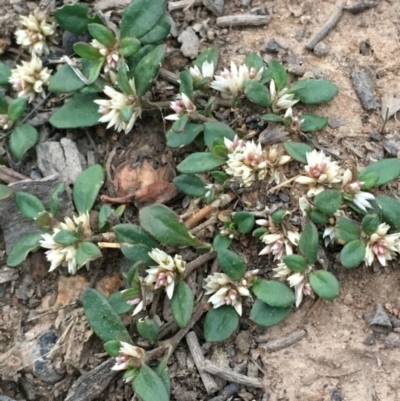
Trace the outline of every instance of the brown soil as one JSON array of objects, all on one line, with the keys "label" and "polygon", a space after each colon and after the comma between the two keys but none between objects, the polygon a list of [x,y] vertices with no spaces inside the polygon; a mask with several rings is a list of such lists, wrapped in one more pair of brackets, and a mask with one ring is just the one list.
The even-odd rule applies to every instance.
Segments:
[{"label": "brown soil", "polygon": [[[308,300],[281,325],[267,330],[256,329],[245,318],[241,330],[249,333],[250,351],[234,338],[222,345],[204,345],[207,358],[234,366],[243,361],[248,361],[248,373],[264,379],[265,391],[242,387],[235,400],[304,401],[400,401],[398,361],[400,357],[400,339],[397,333],[375,334],[371,346],[364,343],[371,332],[363,316],[367,312],[373,313],[375,302],[400,306],[400,273],[395,262],[392,268],[374,272],[364,267],[352,272],[340,268],[333,253],[329,258],[330,267],[340,280],[342,294],[333,302]],[[328,54],[320,58],[304,48],[308,38],[328,19],[339,2],[332,0],[310,1],[253,0],[250,7],[265,6],[271,14],[271,22],[264,27],[247,27],[227,30],[219,29],[215,42],[204,42],[204,47],[214,44],[221,46],[222,62],[242,62],[246,54],[254,50],[264,55],[267,43],[274,39],[281,47],[277,58],[288,64],[299,64],[308,76],[325,77],[339,86],[339,94],[330,104],[306,109],[329,117],[331,122],[345,119],[345,124],[335,128],[329,127],[316,135],[320,144],[333,152],[338,152],[345,162],[361,167],[384,155],[384,144],[388,138],[399,135],[398,121],[393,118],[388,121],[381,138],[372,143],[369,134],[381,131],[383,123],[379,108],[369,113],[363,109],[352,85],[351,72],[353,66],[366,68],[372,80],[379,107],[381,97],[390,92],[400,96],[399,65],[400,47],[400,2],[384,0],[377,6],[356,15],[345,12],[339,23],[324,40],[329,49]],[[38,256],[25,262],[9,281],[0,281],[0,368],[0,401],[4,400],[2,393],[19,400],[43,401],[64,399],[74,380],[81,374],[95,367],[105,360],[100,342],[91,333],[85,322],[77,297],[91,284],[111,294],[122,284],[114,273],[120,270],[120,263],[111,263],[99,270],[97,265],[87,274],[68,279],[56,273],[47,274],[44,258]],[[170,365],[174,401],[184,401],[209,399],[183,342]],[[36,358],[33,351],[35,339],[50,329],[65,337],[64,345],[52,355],[52,367],[66,375],[61,381],[49,383],[33,374]],[[289,333],[300,328],[307,330],[307,337],[291,347],[269,354],[264,351],[262,343]],[[98,400],[134,400],[131,389],[118,376]],[[10,19],[15,17],[16,1],[8,0],[0,15],[10,27]],[[245,12],[240,0],[226,1],[225,15]],[[400,190],[398,181],[388,185],[388,191],[395,197]],[[36,309],[46,313],[50,305],[56,312],[36,318]],[[369,54],[362,54],[359,47],[362,42],[369,42]],[[0,257],[0,278],[14,274],[5,270]],[[9,29],[1,26],[0,39],[8,40]],[[34,3],[26,2],[31,10]],[[254,367],[255,360],[260,369]]]}]

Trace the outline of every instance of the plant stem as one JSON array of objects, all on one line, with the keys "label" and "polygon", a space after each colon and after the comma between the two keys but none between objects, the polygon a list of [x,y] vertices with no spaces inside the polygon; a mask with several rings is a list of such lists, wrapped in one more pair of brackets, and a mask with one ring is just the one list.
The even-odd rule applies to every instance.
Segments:
[{"label": "plant stem", "polygon": [[268,192],[274,192],[275,190],[280,188],[290,183],[301,176],[301,174],[299,174],[295,176],[273,187],[268,190]]},{"label": "plant stem", "polygon": [[101,242],[99,242],[97,243],[98,247],[103,248],[110,248],[119,249],[121,248],[121,244],[119,243]]},{"label": "plant stem", "polygon": [[189,276],[194,270],[201,266],[205,263],[210,260],[215,259],[216,255],[216,251],[201,255],[197,258],[186,265],[185,274],[185,278]]}]

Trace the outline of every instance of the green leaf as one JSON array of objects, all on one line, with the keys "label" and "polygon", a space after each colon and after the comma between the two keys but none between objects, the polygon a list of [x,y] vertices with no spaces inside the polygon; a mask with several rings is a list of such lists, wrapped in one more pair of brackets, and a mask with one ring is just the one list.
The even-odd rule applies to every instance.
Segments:
[{"label": "green leaf", "polygon": [[119,341],[115,340],[111,340],[104,343],[104,348],[107,353],[112,357],[118,357],[119,355],[119,351],[121,346]]},{"label": "green leaf", "polygon": [[100,59],[96,61],[95,61],[89,71],[88,77],[87,79],[88,85],[90,85],[94,83],[99,77],[100,73],[104,63],[104,59]]},{"label": "green leaf", "polygon": [[311,132],[320,130],[326,127],[328,123],[328,118],[323,116],[320,116],[312,114],[302,114],[300,118],[300,120],[304,120],[301,124],[301,130],[304,132]]},{"label": "green leaf", "polygon": [[379,175],[378,181],[376,182],[376,186],[382,185],[394,180],[399,177],[400,173],[400,159],[394,158],[392,159],[383,159],[379,161],[370,164],[359,174],[358,180],[363,181],[365,176],[369,173],[375,173]]},{"label": "green leaf", "polygon": [[190,70],[184,70],[180,72],[180,87],[179,91],[180,93],[184,93],[190,99],[192,99],[193,95],[193,79],[189,71]]},{"label": "green leaf", "polygon": [[309,281],[312,288],[317,295],[322,298],[330,300],[334,299],[338,296],[339,292],[339,284],[336,278],[330,273],[324,270],[316,270],[318,271],[311,272],[309,276]]},{"label": "green leaf", "polygon": [[121,243],[136,244],[140,244],[145,246],[149,248],[157,248],[158,244],[146,231],[136,225],[132,224],[119,224],[114,227],[114,233],[115,231],[117,241]]},{"label": "green leaf", "polygon": [[85,32],[89,23],[102,23],[101,19],[96,15],[93,17],[88,16],[88,5],[84,3],[77,3],[72,5],[66,5],[60,8],[55,11],[54,15],[59,25],[64,29],[70,32],[77,34],[81,34]]},{"label": "green leaf", "polygon": [[133,309],[133,306],[129,304],[124,300],[122,299],[121,292],[117,291],[110,295],[107,299],[114,311],[119,315],[125,314]]},{"label": "green leaf", "polygon": [[104,341],[117,340],[131,343],[130,335],[105,296],[96,290],[92,289],[84,291],[83,298],[83,306],[86,317],[93,331]]},{"label": "green leaf", "polygon": [[0,84],[1,86],[5,86],[9,84],[9,79],[11,75],[11,68],[6,64],[2,62],[0,62]]},{"label": "green leaf", "polygon": [[33,232],[35,233],[30,233],[26,234],[20,238],[16,244],[14,245],[9,254],[6,262],[9,267],[15,267],[21,264],[26,258],[29,253],[36,250],[40,247],[40,242],[42,239],[42,233],[38,232]]},{"label": "green leaf", "polygon": [[102,166],[97,164],[89,167],[81,173],[74,184],[73,189],[73,193],[72,195],[75,207],[79,214],[87,213],[91,210],[96,200],[98,193],[104,182],[105,174],[104,170]]},{"label": "green leaf", "polygon": [[349,219],[344,217],[340,217],[337,222],[336,229],[336,238],[339,244],[343,245],[349,242],[356,240],[360,238],[361,230],[359,226],[354,222]]},{"label": "green leaf", "polygon": [[362,240],[354,240],[347,243],[343,248],[340,253],[340,260],[343,266],[347,268],[354,268],[360,265],[363,261],[365,257],[366,250],[366,246]]},{"label": "green leaf", "polygon": [[105,26],[101,24],[96,23],[92,23],[87,26],[89,32],[93,38],[105,46],[109,48],[110,48],[115,44],[116,40],[114,34],[110,29]]},{"label": "green leaf", "polygon": [[195,175],[182,174],[174,178],[173,183],[179,190],[187,195],[195,197],[200,197],[206,193],[205,183],[201,179]]},{"label": "green leaf", "polygon": [[[137,66],[135,69],[133,74],[135,82],[137,92],[138,96],[143,96],[149,89],[152,83],[152,80],[155,78],[159,71],[161,63],[164,57],[166,49],[166,45],[159,45],[150,52],[139,61]],[[156,3],[160,0],[154,0],[154,3]]]},{"label": "green leaf", "polygon": [[279,308],[273,307],[263,302],[259,299],[257,299],[254,304],[251,311],[250,319],[259,326],[264,327],[270,327],[276,325],[286,318],[291,311],[291,307]]},{"label": "green leaf", "polygon": [[324,102],[331,101],[338,93],[338,87],[329,81],[321,79],[303,79],[298,81],[289,89],[288,93],[294,94],[296,98],[300,100],[306,104],[318,104]]},{"label": "green leaf", "polygon": [[228,249],[231,244],[232,240],[228,236],[224,236],[220,234],[218,234],[214,237],[213,242],[213,249],[216,251],[227,249]]},{"label": "green leaf", "polygon": [[128,259],[134,262],[142,262],[147,265],[155,264],[154,263],[154,261],[150,258],[149,253],[152,249],[142,244],[122,244],[121,247],[121,251],[124,256]]},{"label": "green leaf", "polygon": [[246,264],[239,255],[234,252],[227,249],[219,249],[217,253],[217,258],[220,265],[221,270],[226,274],[233,280],[237,281],[241,279],[244,275],[246,271]]},{"label": "green leaf", "polygon": [[328,215],[334,214],[340,207],[342,203],[342,197],[340,191],[331,189],[328,189],[318,194],[315,198],[315,205],[319,211]]},{"label": "green leaf", "polygon": [[[118,71],[117,76],[118,86],[122,91],[123,93],[127,95],[131,95],[132,93],[132,89],[129,83],[129,79],[127,71],[127,65],[124,59],[121,59],[118,65]],[[132,106],[128,105],[124,106],[127,107],[131,110],[131,114],[130,117],[125,121],[127,122],[129,121],[132,115]]]},{"label": "green leaf", "polygon": [[252,234],[253,237],[260,238],[268,231],[265,227],[260,227],[256,229],[255,229]]},{"label": "green leaf", "polygon": [[186,327],[189,322],[193,312],[194,302],[194,296],[192,291],[188,285],[183,281],[179,281],[176,285],[174,291],[173,296],[171,300],[171,312],[176,324],[181,328]]},{"label": "green leaf", "polygon": [[190,122],[185,125],[183,132],[176,132],[171,129],[166,133],[167,145],[170,147],[175,148],[188,145],[194,141],[197,137],[203,130],[203,124],[191,123]]},{"label": "green leaf", "polygon": [[224,185],[226,181],[227,181],[229,177],[225,172],[219,171],[214,171],[210,173],[216,182],[217,183],[221,185]]},{"label": "green leaf", "polygon": [[110,205],[106,204],[103,204],[100,209],[99,214],[99,218],[98,216],[99,222],[99,227],[100,229],[104,229],[107,225],[108,228],[108,218],[112,215],[113,211]]},{"label": "green leaf", "polygon": [[13,130],[10,137],[10,148],[13,155],[20,160],[22,159],[26,152],[30,149],[37,143],[38,139],[38,134],[37,130],[33,126],[26,124],[22,124],[16,126]]},{"label": "green leaf", "polygon": [[307,259],[308,263],[313,264],[317,261],[318,245],[318,233],[317,229],[313,223],[309,222],[304,229],[300,237],[299,244],[299,249]]},{"label": "green leaf", "polygon": [[23,192],[16,192],[15,197],[15,201],[18,208],[21,213],[26,217],[33,220],[37,219],[45,210],[45,209],[41,201],[35,196],[29,193]]},{"label": "green leaf", "polygon": [[158,21],[156,26],[150,31],[145,35],[140,37],[140,41],[143,45],[157,43],[163,41],[167,37],[170,32],[171,28],[171,21],[168,15],[164,14]]},{"label": "green leaf", "polygon": [[313,151],[314,149],[310,146],[304,143],[294,142],[288,141],[284,143],[284,147],[287,153],[294,159],[304,164],[307,164],[307,159],[306,154]]},{"label": "green leaf", "polygon": [[[165,386],[161,378],[151,368],[146,365],[142,365],[138,374],[135,378],[133,382],[133,388],[137,396],[143,401],[169,401],[169,395]],[[131,4],[136,2],[134,0]]]},{"label": "green leaf", "polygon": [[138,52],[141,48],[141,44],[139,40],[136,38],[133,38],[127,37],[120,40],[119,45],[119,52],[123,57],[127,58],[132,56]]},{"label": "green leaf", "polygon": [[[85,87],[85,83],[78,77],[74,71],[68,64],[65,64],[51,77],[49,85],[49,91],[53,92],[57,94],[62,93],[70,93],[75,92]],[[82,59],[82,75],[87,76],[91,67],[93,66],[93,62],[88,60]]]},{"label": "green leaf", "polygon": [[[3,95],[0,91],[0,114],[8,114],[8,104],[4,94]],[[1,62],[0,64],[1,66]]]},{"label": "green leaf", "polygon": [[213,63],[214,69],[216,69],[218,63],[219,55],[219,47],[215,46],[207,49],[200,53],[198,57],[192,62],[192,67],[197,66],[201,72],[203,63],[206,62]]},{"label": "green leaf", "polygon": [[124,13],[123,13],[120,25],[120,38],[131,37],[137,37],[139,39],[149,32],[155,27],[165,11],[167,3],[167,0],[153,0],[150,2],[147,0],[132,0],[125,9]]},{"label": "green leaf", "polygon": [[291,306],[295,301],[295,297],[293,293],[287,285],[282,282],[276,281],[269,281],[260,279],[255,282],[251,289],[258,299],[267,304],[271,306],[281,308],[285,308]]},{"label": "green leaf", "polygon": [[62,230],[58,232],[57,232],[55,236],[54,237],[55,242],[57,242],[57,243],[65,246],[69,246],[78,242],[79,240],[75,231],[67,230]]},{"label": "green leaf", "polygon": [[198,153],[192,153],[177,166],[177,170],[181,173],[190,174],[195,174],[205,172],[216,168],[224,164],[225,164],[225,160],[221,158],[218,158],[208,152],[200,152]]},{"label": "green leaf", "polygon": [[278,115],[268,113],[261,116],[261,119],[266,121],[282,123],[284,122],[284,118]]},{"label": "green leaf", "polygon": [[307,266],[307,262],[305,258],[304,257],[300,255],[292,254],[293,255],[288,255],[283,258],[283,261],[289,268],[290,269],[295,272],[304,272]]},{"label": "green leaf", "polygon": [[52,192],[49,203],[50,205],[50,209],[53,216],[56,217],[58,213],[60,206],[60,201],[59,196],[64,192],[65,188],[65,184],[63,182],[59,182],[55,187]]},{"label": "green leaf", "polygon": [[139,219],[142,227],[145,230],[162,244],[169,245],[201,246],[203,243],[197,239],[191,236],[186,227],[183,223],[179,221],[179,217],[172,210],[165,206],[160,204],[152,204],[154,205],[147,206],[141,209],[139,213]]},{"label": "green leaf", "polygon": [[84,59],[93,61],[99,59],[103,57],[99,51],[99,50],[90,45],[90,44],[82,42],[78,42],[73,45],[74,52],[78,55]]},{"label": "green leaf", "polygon": [[325,215],[327,214],[322,213],[315,208],[311,208],[307,210],[307,215],[312,222],[316,224],[327,224],[329,220],[329,216]]},{"label": "green leaf", "polygon": [[232,306],[222,306],[218,308],[214,308],[210,309],[206,316],[205,320],[204,329],[204,334],[206,341],[213,342],[218,342],[226,340],[236,329],[238,325],[239,321],[239,316],[236,311]]},{"label": "green leaf", "polygon": [[160,377],[163,382],[163,383],[167,390],[168,394],[170,394],[171,390],[171,383],[170,378],[166,364],[166,362],[162,361],[154,370]]},{"label": "green leaf", "polygon": [[271,215],[273,222],[277,224],[282,224],[286,215],[288,215],[288,212],[285,210],[279,210],[275,212]]},{"label": "green leaf", "polygon": [[13,189],[6,185],[2,184],[0,184],[0,201],[8,198],[14,194],[14,193]]},{"label": "green leaf", "polygon": [[232,141],[234,140],[236,133],[227,125],[220,122],[206,122],[204,125],[204,139],[206,144],[209,149],[212,149],[213,142],[217,139],[222,139],[226,138]]},{"label": "green leaf", "polygon": [[148,54],[154,49],[156,48],[156,45],[145,45],[137,51],[134,55],[130,57],[126,60],[130,71],[129,76],[132,77],[133,73],[137,66],[140,60]]},{"label": "green leaf", "polygon": [[83,266],[89,262],[97,259],[101,257],[102,255],[101,250],[94,244],[90,242],[81,242],[78,247],[76,255],[76,258],[78,266],[81,267]]},{"label": "green leaf", "polygon": [[287,78],[288,78],[286,70],[279,62],[275,60],[271,60],[268,65],[271,76],[275,83],[278,90],[279,91],[286,87],[287,83]]},{"label": "green leaf", "polygon": [[245,62],[246,66],[250,69],[253,68],[257,71],[261,70],[260,69],[265,67],[265,64],[262,58],[256,53],[252,52],[246,56]]},{"label": "green leaf", "polygon": [[211,152],[214,157],[219,158],[226,160],[228,157],[228,151],[223,140],[221,139],[215,139],[212,146]]},{"label": "green leaf", "polygon": [[83,94],[75,93],[71,100],[66,103],[52,115],[49,121],[54,127],[62,129],[71,128],[79,128],[97,125],[101,116],[98,112],[98,105],[93,101],[98,98],[98,94]]},{"label": "green leaf", "polygon": [[232,219],[233,221],[237,226],[240,233],[245,234],[250,233],[254,227],[255,219],[254,215],[252,213],[245,211],[241,211],[236,213],[235,213]]},{"label": "green leaf", "polygon": [[377,204],[379,205],[382,211],[382,216],[383,220],[389,224],[396,232],[400,232],[400,202],[393,198],[383,195],[379,195],[376,199]]},{"label": "green leaf", "polygon": [[380,223],[380,221],[379,217],[375,214],[368,214],[364,216],[364,217],[361,224],[362,228],[362,229],[367,235],[371,236],[377,229]]},{"label": "green leaf", "polygon": [[362,188],[363,190],[367,190],[377,185],[378,182],[380,177],[379,174],[378,174],[374,172],[370,172],[370,173],[363,174],[363,183]]},{"label": "green leaf", "polygon": [[268,91],[266,87],[262,84],[256,81],[252,80],[247,80],[249,81],[245,81],[245,88],[244,93],[248,100],[257,105],[263,107],[267,107],[271,105],[271,99]]},{"label": "green leaf", "polygon": [[139,319],[136,324],[136,327],[137,331],[142,338],[148,341],[152,344],[157,344],[158,340],[159,329],[157,324],[154,320],[147,318],[143,319]]},{"label": "green leaf", "polygon": [[27,99],[25,98],[16,98],[11,101],[8,106],[8,114],[9,118],[13,121],[17,121],[18,120],[22,117],[26,110],[28,103]]}]

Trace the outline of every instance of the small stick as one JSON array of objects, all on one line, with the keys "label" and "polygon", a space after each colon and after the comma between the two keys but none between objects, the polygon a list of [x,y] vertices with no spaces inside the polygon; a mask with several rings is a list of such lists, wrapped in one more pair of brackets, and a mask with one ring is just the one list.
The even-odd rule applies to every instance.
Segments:
[{"label": "small stick", "polygon": [[239,392],[239,385],[236,383],[232,383],[228,385],[220,392],[220,394],[218,396],[214,397],[208,401],[225,401],[231,397]]},{"label": "small stick", "polygon": [[240,15],[234,15],[218,17],[215,24],[219,27],[242,26],[256,26],[265,25],[269,23],[271,18],[268,16],[263,16],[248,14],[244,14]]},{"label": "small stick", "polygon": [[275,190],[280,188],[290,183],[295,180],[301,176],[301,174],[299,174],[295,176],[273,187],[268,190],[268,192],[274,192]]},{"label": "small stick", "polygon": [[219,376],[228,381],[244,385],[249,387],[262,388],[264,387],[262,381],[256,378],[247,377],[247,376],[237,373],[231,369],[223,368],[211,362],[211,361],[206,360],[202,368],[203,371],[213,375]]},{"label": "small stick", "polygon": [[216,223],[217,219],[217,217],[215,216],[213,216],[208,219],[208,220],[201,224],[195,227],[191,230],[190,231],[191,234],[194,235],[201,231],[207,227]]},{"label": "small stick", "polygon": [[210,260],[215,259],[216,255],[216,252],[211,252],[199,256],[199,257],[192,261],[188,263],[187,263],[185,271],[185,277],[188,277],[194,270]]},{"label": "small stick", "polygon": [[179,76],[176,74],[165,69],[166,68],[161,68],[159,72],[159,74],[160,78],[164,79],[174,85],[179,86]]},{"label": "small stick", "polygon": [[110,248],[119,249],[121,248],[121,244],[119,243],[100,242],[97,243],[98,247],[103,248]]},{"label": "small stick", "polygon": [[79,79],[87,85],[89,84],[88,80],[87,79],[82,73],[74,64],[72,60],[67,56],[63,56],[63,58],[65,61],[71,68],[75,73]]},{"label": "small stick", "polygon": [[380,133],[382,135],[384,131],[386,124],[388,120],[389,110],[389,108],[387,108],[386,111],[385,119],[382,127]]},{"label": "small stick", "polygon": [[272,340],[261,346],[263,348],[268,352],[272,352],[277,351],[281,349],[286,348],[298,342],[307,336],[307,334],[306,330],[302,329],[301,329],[287,335],[274,340]]},{"label": "small stick", "polygon": [[196,335],[192,330],[186,336],[186,341],[191,354],[193,358],[195,364],[198,370],[203,383],[208,395],[215,393],[218,389],[218,385],[212,377],[212,376],[202,370],[202,366],[204,365],[204,356]]},{"label": "small stick", "polygon": [[197,212],[189,219],[187,220],[185,224],[188,229],[192,229],[194,227],[201,221],[206,218],[217,209],[213,206],[212,205],[208,205]]},{"label": "small stick", "polygon": [[326,22],[309,40],[306,45],[306,49],[313,50],[316,45],[335,27],[341,18],[343,14],[343,4],[342,4],[336,8],[333,12],[331,16]]},{"label": "small stick", "polygon": [[188,7],[202,5],[204,1],[200,0],[180,0],[182,1],[170,2],[169,1],[168,7],[168,11],[173,11],[186,8]]},{"label": "small stick", "polygon": [[30,178],[19,173],[5,166],[0,166],[0,181],[1,181],[7,184],[13,183],[24,180],[30,180]]}]

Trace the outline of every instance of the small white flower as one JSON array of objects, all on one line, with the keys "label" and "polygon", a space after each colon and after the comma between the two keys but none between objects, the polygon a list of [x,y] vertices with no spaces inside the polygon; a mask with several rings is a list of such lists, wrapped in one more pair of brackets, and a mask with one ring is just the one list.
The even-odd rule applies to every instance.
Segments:
[{"label": "small white flower", "polygon": [[376,257],[382,266],[386,266],[387,261],[394,259],[400,252],[400,233],[388,234],[387,233],[391,227],[385,223],[381,223],[378,227],[375,233],[373,233],[370,237],[366,247],[365,261],[368,266],[372,264],[375,258]]},{"label": "small white flower", "polygon": [[[125,131],[126,134],[131,131],[137,119],[141,114],[141,108],[136,95],[136,91],[134,79],[133,78],[129,80],[129,85],[133,94],[127,95],[119,92],[109,86],[105,86],[104,92],[110,99],[104,100],[106,99],[95,100],[94,102],[99,105],[99,113],[103,115],[98,121],[104,123],[108,122],[107,129],[108,129],[114,126],[118,132]],[[130,113],[129,118],[124,118],[123,114],[127,109]]]},{"label": "small white flower", "polygon": [[232,60],[230,72],[228,69],[224,69],[220,74],[215,76],[215,80],[211,83],[211,87],[216,90],[229,95],[234,96],[239,96],[243,93],[244,89],[244,81],[249,79],[260,80],[263,72],[263,68],[257,71],[253,68],[249,69],[246,65],[242,65],[238,68]]},{"label": "small white flower", "polygon": [[177,275],[181,275],[185,272],[186,266],[186,262],[182,260],[182,256],[177,255],[173,258],[160,249],[153,249],[148,255],[159,265],[145,271],[149,274],[145,279],[145,283],[148,285],[154,285],[154,289],[164,287],[167,295],[169,299],[172,299],[175,286],[175,282]]},{"label": "small white flower", "polygon": [[171,109],[177,114],[168,115],[170,116],[165,117],[165,119],[172,120],[178,120],[185,114],[190,114],[196,111],[196,107],[194,104],[185,93],[182,93],[177,96],[176,100],[171,102]]},{"label": "small white flower", "polygon": [[325,247],[328,247],[329,245],[334,243],[336,232],[336,219],[346,216],[343,210],[337,210],[334,214],[333,218],[330,219],[329,223],[325,228],[323,234],[323,236]]},{"label": "small white flower", "polygon": [[364,184],[364,182],[356,180],[353,176],[353,173],[347,168],[343,174],[342,183],[342,187],[344,194],[345,198],[352,201],[355,205],[365,212],[367,212],[366,208],[370,208],[372,207],[369,201],[373,200],[375,199],[374,195],[368,192],[361,191],[361,189]]},{"label": "small white flower", "polygon": [[23,48],[27,48],[32,55],[40,56],[44,53],[49,53],[49,48],[48,43],[51,42],[56,43],[54,38],[55,30],[55,22],[48,16],[37,11],[27,16],[20,16],[20,22],[23,27],[15,32],[16,42]]},{"label": "small white flower", "polygon": [[207,78],[212,79],[214,75],[214,64],[215,63],[206,61],[202,63],[201,71],[197,66],[191,67],[190,67],[189,71],[195,83],[200,81],[205,78]]},{"label": "small white flower", "polygon": [[[270,94],[273,105],[273,108],[277,111],[283,109],[291,109],[295,104],[299,102],[299,100],[294,99],[294,94],[287,94],[288,88],[284,88],[278,92],[276,90],[276,85],[273,79],[271,79],[270,86]],[[292,111],[290,111],[290,118],[292,116]],[[289,115],[285,114],[285,117],[288,117]]]},{"label": "small white flower", "polygon": [[121,346],[118,357],[116,357],[116,364],[110,369],[119,371],[120,370],[125,370],[132,367],[139,367],[143,364],[145,355],[145,350],[139,347],[120,341]]},{"label": "small white flower", "polygon": [[7,130],[11,128],[13,124],[13,123],[12,119],[11,121],[7,114],[0,114],[0,128],[3,130]]},{"label": "small white flower", "polygon": [[11,71],[11,75],[9,80],[14,90],[18,92],[18,97],[26,97],[30,103],[39,95],[43,98],[45,98],[44,86],[48,85],[51,76],[50,72],[47,68],[43,68],[42,61],[36,56],[32,56],[31,61],[27,62],[22,61],[22,65],[18,65],[13,69]]},{"label": "small white flower", "polygon": [[281,280],[285,280],[287,276],[291,274],[292,272],[292,270],[288,268],[286,264],[282,262],[283,263],[278,263],[277,267],[272,269],[275,273],[273,277],[277,278]]},{"label": "small white flower", "polygon": [[105,57],[106,62],[103,69],[106,74],[117,69],[118,63],[120,59],[120,55],[117,47],[107,47],[95,39],[93,39],[91,43],[90,42],[91,46],[98,50],[103,57]]},{"label": "small white flower", "polygon": [[235,135],[235,137],[233,141],[231,141],[226,137],[224,137],[224,142],[225,146],[229,153],[232,153],[242,148],[244,143],[242,139],[241,141],[237,135]]},{"label": "small white flower", "polygon": [[312,152],[306,152],[307,164],[305,167],[306,176],[298,177],[295,181],[301,184],[311,186],[306,196],[312,197],[323,191],[325,186],[331,186],[331,184],[342,182],[342,177],[340,171],[340,167],[336,161],[331,161],[331,157],[326,156],[322,151],[313,150]]},{"label": "small white flower", "polygon": [[257,274],[259,270],[255,270],[250,272],[242,279],[240,283],[234,282],[230,277],[223,273],[215,273],[211,276],[208,276],[205,280],[205,284],[204,289],[206,290],[205,295],[209,295],[214,294],[209,298],[209,302],[212,303],[214,308],[217,308],[224,305],[229,305],[233,306],[239,315],[242,316],[242,306],[241,297],[252,297],[247,287],[251,280],[251,277]]}]

